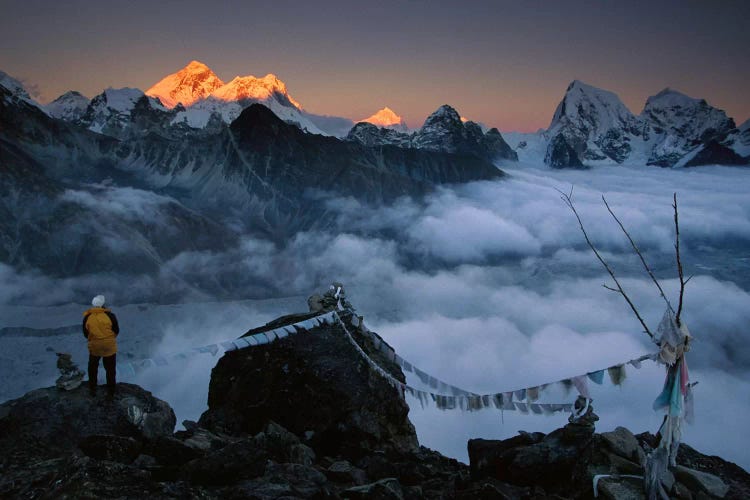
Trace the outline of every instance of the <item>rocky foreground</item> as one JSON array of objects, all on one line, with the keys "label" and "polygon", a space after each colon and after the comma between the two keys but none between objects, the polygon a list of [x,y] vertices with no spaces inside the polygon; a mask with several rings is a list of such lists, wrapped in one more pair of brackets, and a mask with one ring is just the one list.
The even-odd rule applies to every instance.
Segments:
[{"label": "rocky foreground", "polygon": [[[593,478],[599,474],[616,474],[598,481],[598,495],[603,498],[644,498],[642,481],[621,476],[642,474],[644,458],[655,441],[649,433],[635,436],[625,428],[598,435],[589,423],[570,424],[548,434],[523,432],[505,441],[473,440],[469,442],[470,467],[419,445],[403,396],[369,365],[346,339],[340,326],[327,325],[265,345],[225,353],[212,372],[207,410],[197,422],[184,422],[187,430],[174,433],[175,415],[169,406],[138,386],[120,383],[113,401],[102,394],[92,399],[84,386],[68,391],[51,388],[38,389],[0,406],[0,498],[253,498],[257,499],[306,498],[481,498],[492,499],[593,498]],[[675,467],[663,483],[672,498],[750,498],[750,474],[734,464],[702,454],[683,444]],[[396,379],[405,380],[398,366],[386,359],[345,317],[346,325],[365,352]],[[256,333],[299,321],[311,315],[286,316],[248,333]]]}]

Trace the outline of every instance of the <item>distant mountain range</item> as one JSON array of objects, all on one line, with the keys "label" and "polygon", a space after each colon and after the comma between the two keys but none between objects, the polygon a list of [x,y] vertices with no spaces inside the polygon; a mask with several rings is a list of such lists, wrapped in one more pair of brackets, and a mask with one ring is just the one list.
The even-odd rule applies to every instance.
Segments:
[{"label": "distant mountain range", "polygon": [[[231,284],[242,277],[197,277],[209,282],[173,284],[181,275],[168,272],[169,262],[183,252],[222,252],[236,247],[242,235],[252,234],[280,243],[301,230],[330,226],[327,203],[332,197],[351,197],[363,203],[388,203],[403,195],[419,196],[430,192],[436,185],[502,178],[503,172],[483,156],[464,151],[441,151],[437,148],[411,149],[388,145],[373,147],[328,136],[307,133],[296,123],[285,122],[265,105],[269,99],[280,103],[278,94],[270,93],[263,104],[249,103],[230,124],[214,114],[201,129],[178,118],[187,109],[179,104],[170,109],[155,98],[135,89],[109,89],[89,101],[71,92],[45,107],[33,102],[20,84],[3,74],[0,84],[0,261],[21,270],[37,270],[56,277],[126,273],[144,277],[143,289],[190,289],[195,286],[214,295],[231,294]],[[298,111],[291,98],[284,101]]]},{"label": "distant mountain range", "polygon": [[[76,92],[68,92],[43,108],[52,116],[81,125],[90,130],[119,138],[142,134],[146,130],[165,136],[179,136],[196,131],[211,131],[236,119],[244,108],[253,103],[262,103],[284,121],[310,133],[340,137],[370,146],[393,145],[397,147],[475,153],[491,161],[520,159],[532,163],[543,163],[556,168],[582,167],[603,164],[637,163],[666,167],[716,164],[743,165],[750,161],[749,121],[736,128],[735,122],[722,111],[709,105],[705,100],[692,98],[671,89],[665,89],[647,100],[643,111],[638,117],[631,113],[615,94],[577,81],[571,83],[556,110],[548,128],[533,134],[506,133],[504,138],[497,130],[490,130],[487,138],[481,126],[459,117],[455,111],[448,113],[449,106],[443,106],[430,116],[419,130],[410,131],[401,117],[390,108],[385,107],[356,124],[348,118],[316,115],[306,112],[300,103],[291,96],[284,82],[271,73],[263,77],[237,76],[226,84],[204,63],[193,61],[179,71],[168,75],[144,92],[136,89],[109,89],[89,100]],[[136,104],[144,95],[150,97],[136,108]],[[430,137],[443,134],[436,142]]]},{"label": "distant mountain range", "polygon": [[91,99],[71,90],[44,107],[32,99],[17,80],[0,71],[0,263],[59,277],[125,272],[143,278],[134,289],[153,290],[167,282],[170,290],[200,289],[213,295],[232,294],[232,284],[242,277],[199,277],[188,283],[169,266],[183,252],[217,252],[236,247],[242,235],[252,234],[281,243],[300,231],[330,226],[328,202],[332,197],[351,197],[363,203],[389,203],[401,196],[421,196],[441,184],[503,178],[502,165],[516,160],[565,168],[632,162],[666,167],[711,164],[747,164],[750,153],[750,129],[747,121],[739,127],[722,111],[670,89],[649,98],[642,114],[634,117],[614,94],[574,81],[567,90],[548,129],[533,134],[501,133],[462,118],[452,106],[441,105],[419,129],[410,131],[396,113],[386,107],[357,125],[343,118],[308,114],[288,92],[286,85],[273,75],[238,77],[225,84],[206,66],[195,61],[143,92],[137,89],[108,89]]}]

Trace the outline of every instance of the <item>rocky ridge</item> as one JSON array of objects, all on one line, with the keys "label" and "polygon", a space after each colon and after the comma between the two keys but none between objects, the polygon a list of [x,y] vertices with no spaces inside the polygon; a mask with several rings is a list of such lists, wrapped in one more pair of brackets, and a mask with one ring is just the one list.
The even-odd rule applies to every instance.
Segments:
[{"label": "rocky ridge", "polygon": [[378,127],[370,123],[360,122],[353,127],[345,139],[372,147],[388,145],[437,152],[473,155],[491,162],[504,160],[517,161],[518,157],[502,137],[499,131],[493,127],[486,134],[477,123],[470,121],[464,122],[456,110],[448,105],[443,105],[428,117],[420,129],[411,134],[384,127]]},{"label": "rocky ridge", "polygon": [[[103,394],[92,399],[83,386],[72,391],[44,388],[0,405],[0,494],[5,498],[111,498],[115,497],[184,498],[497,498],[501,499],[592,498],[595,474],[615,474],[599,480],[596,489],[602,498],[643,498],[641,484],[621,476],[642,473],[643,458],[655,443],[649,434],[634,436],[625,428],[597,435],[591,418],[569,424],[548,434],[523,432],[505,441],[470,440],[470,467],[418,445],[404,396],[375,372],[346,339],[340,325],[322,325],[268,344],[225,353],[212,372],[208,408],[198,422],[184,422],[186,430],[173,433],[174,415],[167,405],[136,386],[119,383],[116,397],[109,402]],[[675,498],[746,498],[750,491],[750,475],[733,464],[701,454],[683,444],[676,467],[664,485]],[[404,381],[404,374],[359,330],[364,324],[350,313],[341,312],[344,324],[364,351],[395,378]],[[315,312],[285,316],[246,333],[251,336],[310,318]]]}]

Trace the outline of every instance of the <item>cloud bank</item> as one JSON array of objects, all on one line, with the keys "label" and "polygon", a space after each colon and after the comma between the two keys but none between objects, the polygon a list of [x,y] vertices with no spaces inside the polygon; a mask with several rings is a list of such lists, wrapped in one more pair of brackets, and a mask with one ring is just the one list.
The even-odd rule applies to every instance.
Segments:
[{"label": "cloud bank", "polygon": [[[647,323],[655,328],[665,309],[664,302],[601,200],[603,194],[638,244],[672,302],[677,302],[672,193],[677,192],[680,210],[683,262],[687,275],[694,275],[686,290],[684,318],[696,339],[689,357],[692,379],[701,381],[696,390],[697,424],[684,430],[685,441],[704,452],[717,454],[750,468],[750,452],[734,436],[742,434],[743,419],[723,416],[750,414],[750,330],[750,261],[747,250],[750,245],[750,171],[722,167],[670,170],[637,166],[603,167],[587,171],[553,171],[521,165],[509,169],[510,179],[440,189],[424,200],[402,199],[388,207],[368,207],[352,199],[331,199],[328,203],[333,224],[327,230],[301,232],[283,246],[245,234],[238,245],[223,250],[182,252],[162,264],[157,274],[132,280],[141,295],[156,286],[188,301],[221,298],[295,297],[296,310],[305,310],[305,296],[325,289],[333,279],[346,283],[349,297],[370,328],[381,334],[402,356],[447,382],[478,392],[499,392],[559,379],[634,358],[655,349],[621,296],[601,287],[610,279],[587,247],[572,213],[565,207],[557,190],[570,192],[590,236],[615,271]],[[565,423],[561,417],[539,417],[484,411],[472,414],[444,413],[408,400],[421,443],[466,461],[466,438],[508,438],[520,429],[548,431]],[[593,387],[600,432],[623,424],[636,432],[656,430],[662,417],[650,409],[663,381],[663,368],[645,364],[640,371],[631,370],[623,387]],[[111,287],[117,275],[94,275],[79,279],[58,280],[1,266],[0,301],[82,302],[81,291]],[[230,327],[218,330],[211,314],[228,306],[220,302],[214,307],[203,304],[198,315],[176,316],[159,328],[160,351],[234,337],[272,317],[235,312]],[[215,358],[207,358],[172,371],[137,380],[177,407],[178,419],[196,419],[205,408],[205,390]],[[152,198],[129,196],[127,202],[110,206],[122,217],[153,209]],[[128,302],[128,289],[117,297]],[[98,200],[78,200],[94,206]]]}]

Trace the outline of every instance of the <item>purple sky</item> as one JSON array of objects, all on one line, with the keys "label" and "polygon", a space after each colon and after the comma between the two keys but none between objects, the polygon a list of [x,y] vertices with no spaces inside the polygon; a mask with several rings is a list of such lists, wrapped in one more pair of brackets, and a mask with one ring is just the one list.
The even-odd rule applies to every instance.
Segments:
[{"label": "purple sky", "polygon": [[647,97],[669,86],[725,110],[739,124],[750,117],[749,66],[750,2],[640,1],[514,1],[304,2],[290,1],[256,2],[241,0],[208,3],[190,0],[153,2],[137,0],[122,2],[0,0],[0,68],[36,89],[44,103],[73,88],[91,97],[109,86],[146,88],[195,59],[208,64],[225,82],[238,75],[275,73],[286,83],[292,96],[311,112],[360,119],[387,105],[404,117],[410,126],[417,126],[442,103],[452,104],[464,116],[506,130],[531,130],[546,127],[570,80],[576,79],[617,93],[632,111],[639,114]]}]

